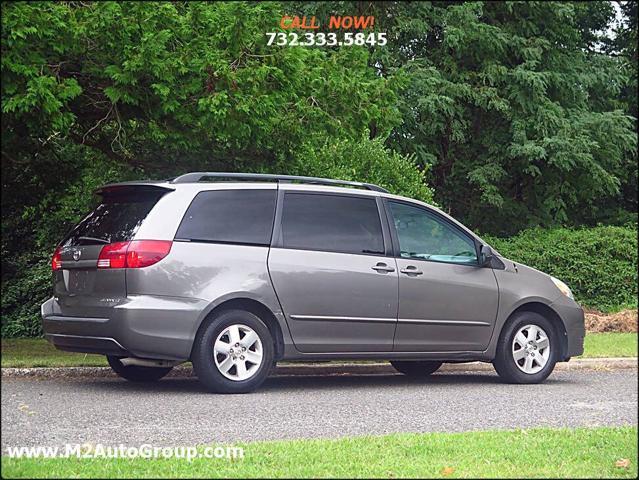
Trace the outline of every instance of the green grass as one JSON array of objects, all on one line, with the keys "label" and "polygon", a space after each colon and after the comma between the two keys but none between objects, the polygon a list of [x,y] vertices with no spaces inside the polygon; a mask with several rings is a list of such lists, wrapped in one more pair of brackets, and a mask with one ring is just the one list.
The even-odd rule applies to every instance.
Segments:
[{"label": "green grass", "polygon": [[592,333],[585,336],[584,357],[637,357],[638,353],[637,337],[637,333]]},{"label": "green grass", "polygon": [[19,338],[17,339],[2,339],[1,345],[2,349],[1,363],[2,367],[50,367],[73,366],[107,366],[106,358],[102,355],[87,354],[64,352],[56,349],[48,342],[44,339],[40,338]]},{"label": "green grass", "polygon": [[[364,437],[333,440],[304,440],[250,443],[244,445],[244,458],[232,460],[222,459],[197,459],[189,461],[182,459],[11,459],[2,456],[3,478],[94,478],[233,477],[237,478],[274,477],[361,477],[365,478],[424,477],[462,478],[467,477],[511,478],[536,477],[637,478],[637,427],[631,427],[566,430],[536,429],[524,431],[503,431],[451,433],[399,434],[377,437]],[[630,459],[630,465],[625,468],[614,465],[619,459]]]},{"label": "green grass", "polygon": [[[52,347],[45,339],[2,339],[2,354],[1,363],[2,367],[49,367],[72,366],[106,366],[107,364],[104,356],[98,355],[63,352]],[[596,333],[586,335],[584,357],[636,357],[638,352],[637,345],[637,333]]]}]

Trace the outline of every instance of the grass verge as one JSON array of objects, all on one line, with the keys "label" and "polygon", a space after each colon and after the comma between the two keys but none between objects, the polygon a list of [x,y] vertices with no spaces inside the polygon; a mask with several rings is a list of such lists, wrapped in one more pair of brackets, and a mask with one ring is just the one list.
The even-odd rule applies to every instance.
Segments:
[{"label": "grass verge", "polygon": [[574,477],[597,478],[637,478],[637,427],[621,427],[566,430],[544,429],[456,433],[399,434],[377,437],[364,437],[333,440],[303,440],[251,443],[242,445],[245,457],[233,460],[200,458],[190,461],[175,458],[167,459],[16,459],[2,458],[3,478],[174,478],[226,477],[232,478],[279,477],[299,478],[306,477],[349,477],[372,478],[418,477],[559,478]]},{"label": "grass verge", "polygon": [[87,354],[66,352],[58,350],[43,338],[18,338],[14,339],[2,339],[1,346],[2,353],[1,358],[1,367],[60,367],[83,366],[107,366],[106,358],[102,355]]},{"label": "grass verge", "polygon": [[[71,353],[60,351],[51,346],[45,339],[2,339],[2,354],[1,363],[2,367],[54,367],[77,366],[107,366],[105,357],[101,355]],[[586,335],[584,357],[636,357],[638,353],[637,342],[637,333],[594,333]]]},{"label": "grass verge", "polygon": [[593,358],[602,357],[637,357],[638,353],[637,333],[591,333],[586,335],[584,349],[584,357],[589,357]]}]

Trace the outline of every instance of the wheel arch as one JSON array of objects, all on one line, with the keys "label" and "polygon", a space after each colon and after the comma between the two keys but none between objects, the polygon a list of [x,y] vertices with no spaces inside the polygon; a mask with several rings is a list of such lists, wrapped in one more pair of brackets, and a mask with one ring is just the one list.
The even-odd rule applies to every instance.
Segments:
[{"label": "wheel arch", "polygon": [[[247,311],[257,316],[268,328],[274,342],[274,356],[275,360],[279,360],[284,354],[284,342],[282,329],[275,315],[268,306],[257,300],[245,297],[239,297],[226,300],[217,305],[207,313],[200,323],[195,334],[195,339],[206,323],[208,319],[213,318],[225,311],[232,310],[242,310]],[[193,345],[191,351],[190,358],[193,352]]]},{"label": "wheel arch", "polygon": [[555,332],[560,343],[560,359],[564,360],[567,355],[568,344],[567,337],[567,332],[563,321],[556,311],[549,306],[543,303],[535,301],[531,301],[523,304],[514,309],[510,314],[502,326],[499,337],[499,341],[502,341],[502,336],[506,326],[518,314],[526,312],[532,312],[540,315],[549,320],[555,329]]}]

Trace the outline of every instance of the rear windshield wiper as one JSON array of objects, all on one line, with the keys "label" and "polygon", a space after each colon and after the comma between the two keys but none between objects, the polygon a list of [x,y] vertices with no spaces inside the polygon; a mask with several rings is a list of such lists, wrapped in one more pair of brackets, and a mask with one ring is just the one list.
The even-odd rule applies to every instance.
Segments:
[{"label": "rear windshield wiper", "polygon": [[110,241],[104,239],[93,237],[85,236],[82,236],[78,237],[78,240],[83,241],[89,241],[96,242],[104,244],[110,244]]}]

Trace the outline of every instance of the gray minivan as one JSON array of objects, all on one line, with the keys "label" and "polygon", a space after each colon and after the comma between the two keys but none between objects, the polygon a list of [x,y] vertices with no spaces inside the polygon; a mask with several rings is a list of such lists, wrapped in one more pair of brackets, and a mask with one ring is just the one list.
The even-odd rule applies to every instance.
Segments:
[{"label": "gray minivan", "polygon": [[446,362],[492,362],[501,378],[514,383],[539,383],[548,377],[556,363],[583,353],[584,315],[568,287],[558,279],[505,258],[460,223],[430,204],[394,195],[372,184],[306,177],[198,172],[163,181],[124,182],[100,187],[98,205],[57,245],[52,260],[54,294],[41,308],[45,337],[61,350],[105,354],[114,372],[131,381],[158,381],[177,364],[190,360],[199,379],[209,391],[235,393],[252,391],[263,382],[277,361],[317,361],[355,359],[386,359],[404,375],[419,377],[430,375]]}]

